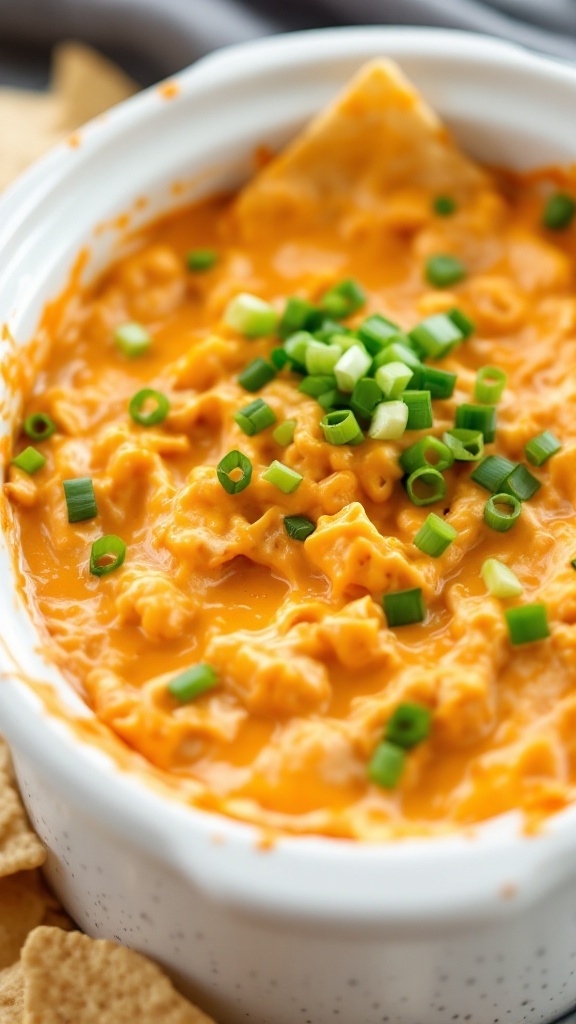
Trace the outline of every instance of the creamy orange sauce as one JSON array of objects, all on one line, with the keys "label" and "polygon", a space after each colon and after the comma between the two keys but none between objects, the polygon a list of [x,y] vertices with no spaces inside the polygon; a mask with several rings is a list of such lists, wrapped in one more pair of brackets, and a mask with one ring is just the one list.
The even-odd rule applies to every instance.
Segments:
[{"label": "creamy orange sauce", "polygon": [[[37,343],[49,349],[23,413],[47,412],[59,429],[41,448],[48,464],[32,477],[11,466],[6,490],[17,511],[22,557],[30,595],[43,617],[50,654],[97,715],[119,738],[181,784],[199,783],[199,804],[266,826],[367,839],[454,829],[518,807],[532,824],[573,800],[576,774],[576,574],[569,561],[576,556],[576,301],[574,294],[576,227],[552,234],[540,227],[544,187],[539,179],[498,176],[445,219],[432,213],[433,194],[417,190],[391,197],[387,217],[375,222],[315,226],[260,230],[258,240],[243,241],[225,198],[211,199],[153,224],[139,237],[137,251],[111,268],[92,288],[76,287],[46,313]],[[487,493],[470,480],[471,464],[457,463],[446,474],[448,493],[442,504],[418,509],[405,496],[397,455],[423,435],[410,430],[398,443],[367,440],[357,447],[327,445],[319,425],[323,412],[316,401],[297,392],[299,377],[285,370],[259,392],[281,420],[297,419],[294,443],[282,449],[268,431],[246,438],[232,416],[254,398],[237,385],[237,375],[256,355],[269,356],[278,339],[245,340],[222,321],[227,301],[241,290],[255,293],[282,310],[287,295],[299,294],[315,302],[332,283],[351,276],[363,283],[368,305],[346,323],[353,328],[370,312],[380,312],[409,329],[425,316],[457,305],[475,321],[476,333],[437,366],[459,374],[453,399],[433,402],[435,435],[453,426],[456,405],[471,400],[477,368],[496,364],[508,374],[493,451],[521,462],[526,441],[546,428],[558,435],[563,450],[534,473],[543,485],[510,533],[497,534],[482,522]],[[412,752],[398,787],[391,792],[368,783],[365,767],[395,706],[409,699],[433,709],[432,737]],[[547,603],[551,638],[517,649],[509,643],[503,608],[535,600]],[[426,623],[389,630],[381,608],[385,591],[421,586],[428,611]],[[193,703],[178,705],[165,686],[180,670],[204,660],[217,668],[219,687]],[[459,534],[442,558],[430,559],[411,543],[430,510],[445,516]],[[69,525],[61,480],[86,475],[94,478],[98,518]],[[507,562],[525,587],[523,597],[505,603],[488,596],[479,569],[490,555]],[[158,427],[138,427],[127,414],[129,399],[144,385],[166,393],[172,406],[167,420]],[[467,279],[449,291],[429,288],[422,272],[428,255],[452,252],[467,264]],[[98,579],[89,573],[90,544],[109,532],[123,537],[128,552],[122,569]],[[251,486],[229,496],[217,481],[215,466],[228,451],[238,447],[255,466]],[[124,358],[112,341],[116,326],[135,319],[153,334],[153,348],[139,359]],[[298,470],[305,480],[292,495],[284,495],[261,477],[274,458]],[[218,249],[218,264],[203,275],[186,271],[185,253],[198,246]],[[318,525],[305,544],[288,539],[281,520],[288,514],[306,515]],[[16,452],[32,443],[21,435]]]}]

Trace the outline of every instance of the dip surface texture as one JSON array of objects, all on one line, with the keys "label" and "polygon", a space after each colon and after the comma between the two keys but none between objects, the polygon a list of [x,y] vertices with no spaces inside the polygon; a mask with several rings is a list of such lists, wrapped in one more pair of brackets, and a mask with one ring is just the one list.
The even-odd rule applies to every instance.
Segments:
[{"label": "dip surface texture", "polygon": [[[576,223],[560,230],[543,227],[543,210],[556,185],[554,174],[527,178],[479,173],[449,190],[455,206],[447,215],[432,181],[387,182],[376,204],[345,193],[327,217],[315,216],[317,198],[292,187],[286,216],[275,207],[262,217],[249,190],[240,202],[215,197],[153,224],[99,281],[48,310],[39,333],[50,348],[23,411],[50,415],[58,428],[46,442],[18,438],[14,455],[35,444],[47,463],[32,475],[13,465],[6,488],[16,513],[29,598],[41,613],[50,654],[97,715],[126,743],[175,780],[195,780],[198,805],[281,830],[367,839],[447,831],[519,808],[530,827],[573,800],[576,771],[576,528],[574,513],[576,490]],[[319,426],[326,409],[298,389],[304,375],[286,366],[255,392],[247,392],[236,379],[249,363],[282,347],[277,331],[251,340],[227,324],[226,309],[239,292],[259,296],[282,314],[288,297],[297,295],[318,305],[331,287],[348,278],[360,282],[367,301],[341,324],[352,330],[376,312],[408,331],[427,318],[457,308],[474,322],[475,332],[443,358],[425,364],[458,375],[452,398],[432,398],[433,426],[386,441],[365,436],[360,444],[331,444]],[[494,365],[508,376],[497,410],[496,438],[484,451],[524,464],[543,486],[527,501],[511,531],[497,532],[483,520],[489,492],[470,478],[479,462],[456,461],[444,474],[447,494],[432,505],[415,506],[407,494],[398,457],[420,439],[454,429],[457,406],[473,402],[477,370]],[[391,789],[370,781],[366,769],[397,706],[408,701],[432,713],[430,735],[406,755],[405,771]],[[505,614],[507,608],[545,603],[550,636],[534,643],[512,644]],[[419,587],[426,609],[425,621],[389,628],[382,605],[385,593]],[[69,523],[62,481],[90,476],[99,514],[85,521]],[[167,689],[172,679],[200,662],[214,668],[218,685],[186,703]],[[90,546],[103,535],[117,535],[128,547],[122,567],[100,577],[90,572]],[[457,535],[440,557],[431,557],[412,543],[431,511],[452,526]],[[171,405],[165,420],[141,426],[128,414],[129,401],[144,387],[163,393]],[[524,592],[507,600],[490,595],[480,572],[489,557],[512,568]],[[241,492],[229,494],[218,479],[216,465],[234,449],[251,460],[252,480]],[[428,260],[438,254],[452,255],[466,268],[461,280],[439,287],[429,283]],[[268,404],[277,422],[248,436],[233,417],[257,398]],[[139,323],[153,340],[141,356],[126,356],[113,338],[127,321]],[[524,445],[547,429],[559,439],[562,448],[538,468],[526,461]],[[263,476],[275,459],[303,477],[288,495]],[[305,516],[316,528],[304,541],[287,535],[285,516]],[[202,248],[218,254],[212,266],[188,270],[186,255]],[[297,421],[291,443],[278,444],[273,431],[286,420]],[[306,216],[292,216],[301,198]]]}]

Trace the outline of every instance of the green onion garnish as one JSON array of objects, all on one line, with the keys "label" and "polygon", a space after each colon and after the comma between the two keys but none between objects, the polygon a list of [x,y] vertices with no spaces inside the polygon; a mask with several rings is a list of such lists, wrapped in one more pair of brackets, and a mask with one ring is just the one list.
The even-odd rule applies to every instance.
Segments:
[{"label": "green onion garnish", "polygon": [[517,464],[507,478],[502,488],[503,492],[509,493],[521,501],[526,501],[533,497],[541,487],[541,482],[534,477],[530,472],[527,467],[522,464]]},{"label": "green onion garnish", "polygon": [[541,466],[554,454],[558,452],[561,448],[561,444],[555,436],[549,431],[544,432],[532,438],[525,446],[525,453],[529,462],[536,466]]},{"label": "green onion garnish", "polygon": [[374,783],[386,789],[395,789],[404,771],[406,757],[405,750],[385,740],[379,743],[372,756],[368,766],[368,778]]},{"label": "green onion garnish", "polygon": [[430,428],[433,424],[433,418],[430,391],[405,391],[402,396],[402,401],[408,406],[408,418],[406,430],[418,430]]},{"label": "green onion garnish", "polygon": [[234,420],[246,435],[251,436],[261,432],[276,422],[276,417],[273,411],[268,404],[261,399],[257,399],[234,414]]},{"label": "green onion garnish", "polygon": [[486,443],[490,443],[495,439],[497,419],[497,411],[495,405],[474,405],[465,403],[457,407],[455,426],[459,428],[481,431]]},{"label": "green onion garnish", "polygon": [[475,324],[466,314],[457,307],[453,307],[448,311],[447,315],[461,332],[464,339],[466,339],[471,336],[475,329]]},{"label": "green onion garnish", "polygon": [[324,315],[322,311],[305,299],[293,295],[287,301],[278,325],[278,335],[284,340],[294,333],[301,330],[313,330],[321,324]]},{"label": "green onion garnish", "polygon": [[507,609],[505,613],[511,642],[514,646],[546,639],[550,634],[548,626],[546,605],[542,603],[533,603]]},{"label": "green onion garnish", "polygon": [[450,316],[442,313],[427,318],[409,332],[410,339],[416,343],[427,357],[434,359],[441,359],[448,355],[463,339],[463,335]]},{"label": "green onion garnish", "polygon": [[458,258],[451,255],[443,254],[437,254],[428,258],[425,269],[425,276],[429,284],[437,288],[443,288],[448,287],[461,281],[466,275],[466,269],[464,265]]},{"label": "green onion garnish", "polygon": [[270,359],[276,370],[281,371],[286,365],[290,361],[290,357],[283,347],[277,347],[271,351]]},{"label": "green onion garnish", "polygon": [[314,329],[310,328],[313,331],[314,339],[330,343],[336,335],[340,340],[343,335],[350,335],[353,340],[357,340],[355,332],[348,328],[338,321],[325,316],[321,313],[323,318],[319,326]]},{"label": "green onion garnish", "polygon": [[431,731],[432,713],[428,708],[416,703],[407,702],[398,705],[388,721],[385,732],[385,739],[403,749],[411,749],[427,739]]},{"label": "green onion garnish", "polygon": [[90,573],[99,577],[106,575],[120,567],[124,562],[127,549],[125,542],[119,537],[115,535],[108,535],[100,538],[92,544],[90,558]]},{"label": "green onion garnish", "polygon": [[435,558],[439,557],[446,551],[457,535],[457,531],[447,522],[435,514],[431,512],[415,536],[413,542],[416,547],[424,553]]},{"label": "green onion garnish", "polygon": [[406,428],[409,413],[407,405],[402,401],[391,401],[377,405],[368,432],[370,438],[378,440],[397,440],[402,436]]},{"label": "green onion garnish", "polygon": [[374,361],[375,370],[384,364],[398,361],[408,366],[412,369],[416,369],[421,365],[418,356],[412,348],[407,344],[408,340],[407,336],[404,336],[404,341],[397,340],[390,343],[375,356]]},{"label": "green onion garnish", "polygon": [[[170,405],[168,398],[160,392],[152,389],[143,389],[134,395],[129,404],[129,413],[133,421],[143,426],[148,426],[157,425],[163,422],[169,413]],[[154,407],[148,412],[144,411],[145,406],[150,402],[154,403]]]},{"label": "green onion garnish", "polygon": [[297,421],[293,419],[282,421],[274,430],[272,435],[276,443],[284,447],[292,443],[294,436]]},{"label": "green onion garnish", "polygon": [[320,423],[326,441],[333,445],[340,445],[349,443],[354,441],[362,433],[353,411],[349,410],[337,410],[326,414],[322,419]]},{"label": "green onion garnish", "polygon": [[522,506],[519,500],[513,496],[505,493],[492,495],[485,506],[484,513],[484,519],[487,525],[498,532],[506,532],[512,528],[521,514]]},{"label": "green onion garnish", "polygon": [[284,349],[289,359],[296,367],[304,372],[306,363],[306,353],[309,346],[315,339],[308,331],[298,331],[287,339],[284,344]]},{"label": "green onion garnish", "polygon": [[[351,331],[347,331],[347,333],[333,333],[328,340],[330,345],[336,345],[342,353],[355,346],[359,346],[364,349],[364,347],[355,333]],[[318,337],[316,333],[314,337]]]},{"label": "green onion garnish", "polygon": [[12,460],[12,464],[30,475],[31,475],[42,469],[46,462],[46,458],[38,450],[29,445]]},{"label": "green onion garnish", "polygon": [[498,493],[502,490],[507,479],[515,468],[516,464],[501,456],[486,456],[474,470],[470,476],[473,481],[492,493]]},{"label": "green onion garnish", "polygon": [[339,392],[337,388],[333,388],[319,396],[317,399],[318,404],[327,412],[337,408],[348,408],[350,396],[347,396],[340,392]]},{"label": "green onion garnish", "polygon": [[140,356],[146,353],[152,345],[152,338],[148,331],[139,324],[135,322],[128,322],[118,326],[114,333],[114,342],[119,350],[126,356],[131,358]]},{"label": "green onion garnish", "polygon": [[230,327],[247,338],[255,338],[268,335],[273,333],[278,323],[278,315],[274,307],[260,298],[249,293],[241,293],[229,302],[224,313],[224,322]]},{"label": "green onion garnish", "polygon": [[426,610],[421,588],[410,588],[412,589],[401,590],[385,594],[383,598],[383,604],[389,628],[419,623],[425,620]]},{"label": "green onion garnish", "polygon": [[523,586],[510,568],[496,558],[490,558],[484,561],[481,570],[481,574],[488,591],[492,596],[503,599],[518,596],[523,593]]},{"label": "green onion garnish", "polygon": [[218,254],[216,250],[208,248],[201,248],[187,252],[186,259],[186,265],[188,269],[194,272],[204,272],[212,268],[216,263],[218,259]]},{"label": "green onion garnish", "polygon": [[343,352],[334,368],[338,388],[345,393],[351,393],[359,380],[366,375],[372,364],[372,358],[360,342]]},{"label": "green onion garnish", "polygon": [[500,399],[507,383],[507,376],[500,368],[493,366],[487,366],[478,370],[474,391],[474,398],[476,402],[491,404],[496,404]]},{"label": "green onion garnish", "polygon": [[411,367],[413,375],[407,390],[429,390],[432,399],[442,399],[451,397],[454,391],[457,379],[457,375],[453,373],[423,364],[417,367]]},{"label": "green onion garnish", "polygon": [[343,355],[339,346],[324,343],[312,339],[305,350],[305,364],[308,374],[313,375],[332,375],[335,371],[335,367]]},{"label": "green onion garnish", "polygon": [[216,686],[218,681],[216,671],[209,664],[199,664],[184,671],[171,680],[167,687],[168,692],[177,700],[182,703],[187,703],[196,699]]},{"label": "green onion garnish", "polygon": [[311,397],[317,398],[328,391],[336,389],[336,378],[332,375],[309,375],[302,380],[298,387],[298,391]]},{"label": "green onion garnish", "polygon": [[364,320],[357,330],[358,336],[369,353],[374,356],[388,345],[391,340],[402,333],[401,328],[391,321],[379,314],[374,314]]},{"label": "green onion garnish", "polygon": [[315,531],[316,525],[311,520],[304,516],[286,516],[283,521],[286,532],[291,539],[303,541]]},{"label": "green onion garnish", "polygon": [[551,230],[562,230],[570,226],[576,212],[576,204],[572,196],[565,193],[557,192],[547,200],[543,213],[542,222],[545,227]]},{"label": "green onion garnish", "polygon": [[384,396],[380,387],[374,379],[370,378],[362,378],[356,384],[352,393],[350,404],[356,416],[366,420],[370,420],[377,406],[381,403]]},{"label": "green onion garnish", "polygon": [[96,517],[98,512],[92,480],[88,477],[63,480],[63,485],[67,507],[69,524],[84,521]]},{"label": "green onion garnish", "polygon": [[399,459],[401,466],[408,475],[418,468],[432,466],[440,472],[451,467],[454,461],[454,456],[450,448],[436,437],[426,436],[404,451]]},{"label": "green onion garnish", "polygon": [[353,279],[346,279],[330,288],[323,296],[320,305],[327,315],[337,320],[344,319],[364,306],[367,297],[361,285]]},{"label": "green onion garnish", "polygon": [[24,431],[29,438],[36,441],[44,441],[51,437],[55,432],[57,428],[56,424],[51,417],[44,413],[40,412],[32,414],[25,419],[23,426]]},{"label": "green onion garnish", "polygon": [[[412,472],[405,482],[408,495],[415,506],[425,506],[441,500],[446,496],[447,484],[441,473],[436,468],[424,466]],[[418,494],[415,488],[418,484]],[[424,487],[424,493],[421,492]]]},{"label": "green onion garnish", "polygon": [[[237,450],[232,450],[219,462],[216,468],[218,480],[224,489],[230,494],[237,494],[244,490],[250,483],[252,474],[252,465],[247,456]],[[234,478],[230,475],[234,473]],[[239,471],[239,477],[236,471]]]},{"label": "green onion garnish", "polygon": [[384,395],[388,399],[393,399],[397,398],[405,391],[412,380],[413,376],[413,370],[404,363],[397,361],[384,364],[376,370],[375,378]]},{"label": "green onion garnish", "polygon": [[456,211],[457,207],[456,201],[451,196],[445,195],[438,195],[433,201],[433,209],[436,214],[440,216],[445,217],[452,215]]},{"label": "green onion garnish", "polygon": [[455,461],[477,461],[482,457],[484,449],[484,440],[483,435],[480,431],[461,428],[455,428],[444,433],[442,441],[453,451]]},{"label": "green onion garnish", "polygon": [[268,361],[261,357],[257,357],[240,373],[237,379],[239,384],[247,391],[253,393],[259,390],[276,377],[276,370]]},{"label": "green onion garnish", "polygon": [[304,477],[296,471],[288,467],[277,460],[274,460],[262,476],[263,479],[277,487],[282,493],[287,494],[293,493],[299,487]]}]

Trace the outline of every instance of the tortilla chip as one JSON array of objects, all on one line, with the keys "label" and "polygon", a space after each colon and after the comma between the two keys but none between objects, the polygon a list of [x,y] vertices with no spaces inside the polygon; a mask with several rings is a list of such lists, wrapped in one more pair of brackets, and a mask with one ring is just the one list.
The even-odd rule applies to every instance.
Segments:
[{"label": "tortilla chip", "polygon": [[19,962],[0,972],[0,1024],[22,1024],[24,1009],[24,989],[22,969]]},{"label": "tortilla chip", "polygon": [[44,862],[46,854],[44,848],[30,827],[22,804],[18,795],[10,763],[8,748],[0,738],[0,878],[38,867]]},{"label": "tortilla chip", "polygon": [[168,979],[157,966],[135,952],[107,940],[94,940],[77,932],[64,932],[57,929],[41,927],[31,933],[24,947],[21,960],[25,986],[24,1009],[24,1024],[97,1024],[183,1024],[215,1024],[208,1017],[177,993]]},{"label": "tortilla chip", "polygon": [[245,234],[253,236],[262,222],[270,232],[270,220],[282,223],[289,217],[291,224],[333,223],[353,209],[377,213],[387,195],[397,189],[414,186],[436,194],[448,192],[459,200],[487,182],[487,176],[458,150],[442,123],[392,62],[382,59],[365,65],[342,94],[327,110],[316,117],[303,132],[244,189],[236,205],[236,216]]},{"label": "tortilla chip", "polygon": [[74,42],[67,42],[58,46],[54,52],[52,75],[52,88],[60,101],[60,124],[64,130],[71,131],[137,92],[137,86],[125,73],[99,53],[87,46]]},{"label": "tortilla chip", "polygon": [[44,922],[47,908],[51,899],[38,871],[24,872],[0,880],[0,970],[8,967],[18,960],[20,951],[30,931]]},{"label": "tortilla chip", "polygon": [[2,136],[0,140],[0,189],[7,185],[33,161],[38,158],[51,146],[61,139],[62,133],[58,129],[60,105],[58,100],[52,96],[5,88],[0,90],[0,123],[2,127]]}]

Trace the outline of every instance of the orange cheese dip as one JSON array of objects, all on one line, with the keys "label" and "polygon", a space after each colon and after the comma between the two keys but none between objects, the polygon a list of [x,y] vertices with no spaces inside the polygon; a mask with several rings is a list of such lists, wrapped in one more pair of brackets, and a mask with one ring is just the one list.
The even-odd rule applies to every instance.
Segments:
[{"label": "orange cheese dip", "polygon": [[[508,175],[490,177],[447,217],[434,212],[434,190],[414,187],[390,192],[380,216],[325,222],[260,224],[257,237],[244,238],[227,199],[212,198],[150,225],[130,255],[45,318],[39,335],[51,346],[23,413],[46,412],[57,424],[56,434],[38,446],[48,462],[32,476],[12,465],[6,488],[16,512],[30,599],[42,615],[51,655],[102,723],[174,780],[196,780],[198,804],[255,823],[295,832],[369,839],[452,830],[518,808],[532,824],[573,800],[576,775],[576,573],[570,563],[576,552],[576,224],[556,233],[541,226],[547,183]],[[281,311],[291,294],[317,302],[330,286],[348,277],[362,283],[366,305],[344,322],[351,329],[377,311],[408,330],[424,318],[456,306],[474,321],[475,333],[435,366],[458,374],[453,398],[434,400],[432,429],[406,432],[397,442],[366,439],[359,445],[329,445],[319,425],[325,410],[297,389],[302,377],[286,368],[253,396],[241,387],[236,377],[257,355],[267,358],[280,343],[276,334],[250,341],[224,323],[227,304],[239,292],[254,293]],[[445,473],[447,492],[441,503],[419,508],[406,496],[398,455],[421,437],[453,428],[457,405],[472,401],[476,371],[487,364],[499,366],[509,379],[498,409],[497,437],[484,451],[525,462],[524,444],[548,428],[563,447],[540,468],[528,467],[542,484],[510,532],[498,533],[483,522],[488,493],[470,479],[475,463],[457,462]],[[367,765],[396,706],[411,701],[432,710],[431,736],[407,753],[405,771],[391,790],[368,781]],[[504,615],[507,607],[545,602],[551,637],[532,644],[512,645]],[[233,415],[258,396],[268,403],[279,422],[296,419],[294,441],[284,448],[275,441],[272,427],[247,437]],[[426,609],[425,622],[389,629],[383,610],[384,593],[421,587]],[[194,701],[180,703],[166,689],[173,676],[200,662],[215,667],[219,685]],[[98,517],[70,525],[61,481],[85,475],[93,479]],[[455,527],[458,535],[441,557],[432,559],[412,543],[431,510]],[[128,415],[129,400],[144,386],[167,395],[171,412],[158,426],[140,427]],[[128,547],[123,567],[100,578],[90,574],[90,545],[106,533],[120,536]],[[503,601],[489,595],[479,570],[490,556],[512,568],[524,588],[522,596]],[[234,448],[246,454],[253,465],[252,483],[238,495],[225,492],[215,467]],[[452,253],[464,262],[467,276],[451,288],[434,288],[426,281],[425,260],[436,253]],[[142,324],[154,339],[145,355],[128,359],[114,343],[114,329],[130,320]],[[275,458],[303,475],[302,484],[287,496],[262,476]],[[199,247],[217,250],[217,263],[202,274],[186,270],[186,252]],[[288,538],[283,521],[286,515],[306,515],[317,527],[304,542]],[[16,452],[34,442],[21,435]]]}]

